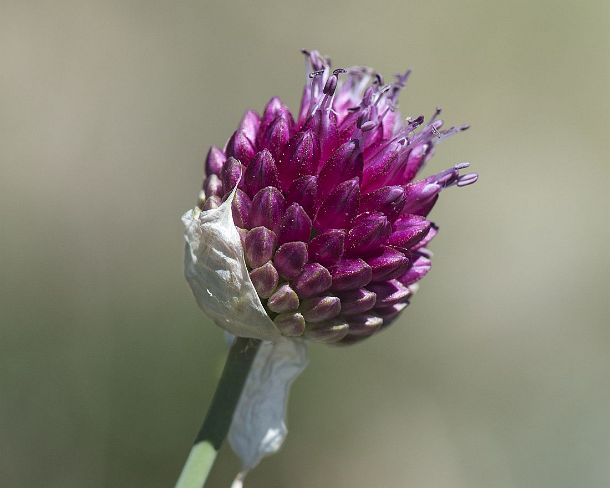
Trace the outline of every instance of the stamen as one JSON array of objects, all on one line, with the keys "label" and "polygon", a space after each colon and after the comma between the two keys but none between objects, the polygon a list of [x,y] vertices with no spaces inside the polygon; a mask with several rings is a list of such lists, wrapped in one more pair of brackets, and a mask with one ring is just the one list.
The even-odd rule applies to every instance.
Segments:
[{"label": "stamen", "polygon": [[434,122],[438,116],[442,113],[442,108],[438,107],[437,107],[434,113],[430,119],[429,122],[430,123]]},{"label": "stamen", "polygon": [[476,173],[468,173],[468,174],[460,176],[457,181],[456,186],[459,187],[464,187],[470,185],[474,183],[478,180],[478,174]]}]

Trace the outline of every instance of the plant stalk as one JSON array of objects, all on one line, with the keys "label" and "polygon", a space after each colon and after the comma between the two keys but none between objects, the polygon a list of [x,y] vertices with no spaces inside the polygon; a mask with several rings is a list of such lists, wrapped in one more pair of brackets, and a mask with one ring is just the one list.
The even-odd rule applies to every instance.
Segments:
[{"label": "plant stalk", "polygon": [[235,410],[252,364],[261,342],[259,340],[237,337],[231,347],[225,365],[210,406],[178,480],[175,488],[202,488],[204,485],[222,444],[229,430]]}]

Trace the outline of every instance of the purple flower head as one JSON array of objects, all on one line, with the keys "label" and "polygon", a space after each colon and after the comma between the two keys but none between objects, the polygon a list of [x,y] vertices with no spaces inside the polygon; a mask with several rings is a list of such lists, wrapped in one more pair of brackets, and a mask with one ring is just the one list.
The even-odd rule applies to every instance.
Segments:
[{"label": "purple flower head", "polygon": [[309,66],[299,113],[294,116],[282,101],[274,97],[268,102],[261,115],[249,110],[222,150],[214,146],[208,153],[201,206],[203,210],[216,208],[236,190],[232,201],[233,221],[241,236],[248,273],[265,309],[281,334],[328,343],[352,344],[383,330],[408,304],[417,288],[417,283],[429,270],[431,254],[426,248],[439,229],[427,218],[443,188],[468,186],[478,180],[475,173],[460,174],[469,164],[457,164],[437,174],[418,179],[418,175],[440,141],[468,127],[464,126],[444,129],[439,108],[428,121],[423,116],[403,118],[397,108],[399,94],[408,80],[409,70],[388,84],[370,68],[358,67],[332,70],[328,60],[315,51],[304,52]]}]

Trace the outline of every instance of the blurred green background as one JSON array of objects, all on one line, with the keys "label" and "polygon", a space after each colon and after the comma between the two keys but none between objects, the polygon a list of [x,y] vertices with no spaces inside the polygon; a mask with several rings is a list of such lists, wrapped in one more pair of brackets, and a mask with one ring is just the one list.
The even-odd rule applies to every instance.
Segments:
[{"label": "blurred green background", "polygon": [[[202,176],[202,161],[209,144],[223,144],[247,107],[259,109],[276,93],[296,109],[304,78],[300,48],[316,48],[332,56],[335,65],[368,64],[389,76],[410,65],[415,72],[401,100],[403,114],[430,114],[436,105],[443,106],[448,123],[470,122],[472,129],[439,147],[428,174],[467,159],[482,176],[477,186],[446,192],[433,214],[442,231],[433,244],[434,267],[411,306],[391,330],[353,349],[311,347],[311,365],[294,385],[289,412],[289,436],[282,452],[262,463],[248,479],[247,487],[573,488],[610,486],[610,352],[609,247],[610,3],[606,0],[588,1],[490,2],[485,0],[416,2],[319,1],[297,2],[25,1],[0,0],[0,314],[0,486],[89,487],[168,487],[174,483],[210,399],[226,353],[222,335],[200,313],[182,276],[183,241],[180,215],[194,204]],[[209,486],[227,487],[239,464],[225,446]]]}]

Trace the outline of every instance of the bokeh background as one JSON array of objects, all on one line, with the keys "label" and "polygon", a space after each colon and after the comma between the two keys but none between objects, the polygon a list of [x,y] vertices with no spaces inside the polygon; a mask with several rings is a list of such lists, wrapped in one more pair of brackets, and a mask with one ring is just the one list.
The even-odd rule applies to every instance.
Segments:
[{"label": "bokeh background", "polygon": [[[469,122],[473,129],[439,146],[428,173],[468,159],[482,176],[477,186],[446,192],[433,214],[442,231],[434,242],[435,264],[413,304],[391,330],[355,348],[311,347],[311,365],[294,385],[289,412],[290,435],[281,453],[264,461],[248,479],[247,487],[561,488],[610,486],[610,301],[609,297],[610,3],[606,0],[576,1],[311,1],[303,2],[22,1],[0,0],[0,485],[8,487],[168,487],[174,483],[208,404],[226,354],[222,334],[200,313],[182,276],[183,240],[179,216],[195,203],[206,148],[226,141],[246,107],[260,108],[276,93],[296,109],[304,76],[300,48],[316,48],[332,56],[335,66],[369,64],[389,76],[410,65],[415,71],[400,101],[403,114],[429,114],[440,104],[449,123]],[[209,486],[227,487],[239,464],[226,446]]]}]

